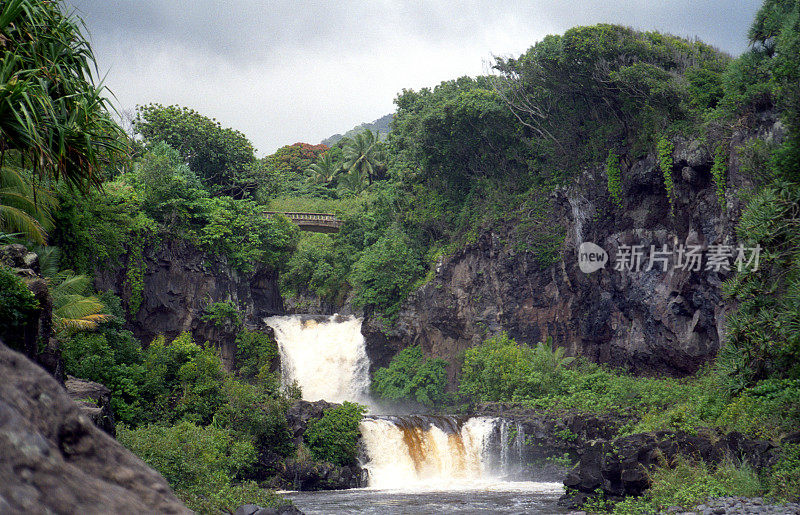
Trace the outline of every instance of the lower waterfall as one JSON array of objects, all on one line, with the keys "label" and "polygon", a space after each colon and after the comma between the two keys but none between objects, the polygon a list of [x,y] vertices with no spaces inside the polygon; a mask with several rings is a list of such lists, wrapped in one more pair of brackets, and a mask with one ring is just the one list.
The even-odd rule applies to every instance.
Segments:
[{"label": "lower waterfall", "polygon": [[361,428],[366,457],[362,465],[369,473],[369,487],[386,488],[452,486],[478,480],[501,479],[514,473],[521,463],[524,434],[519,426],[506,420],[492,417],[466,417],[409,415],[405,416],[369,416],[362,421]]}]

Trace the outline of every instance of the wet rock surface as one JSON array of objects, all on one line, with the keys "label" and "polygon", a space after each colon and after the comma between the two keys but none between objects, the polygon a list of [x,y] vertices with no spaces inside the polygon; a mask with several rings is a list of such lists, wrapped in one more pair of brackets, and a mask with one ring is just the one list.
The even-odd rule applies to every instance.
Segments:
[{"label": "wet rock surface", "polygon": [[21,354],[0,343],[0,434],[0,513],[190,513],[173,494],[163,477],[94,425],[57,382],[44,370]]}]

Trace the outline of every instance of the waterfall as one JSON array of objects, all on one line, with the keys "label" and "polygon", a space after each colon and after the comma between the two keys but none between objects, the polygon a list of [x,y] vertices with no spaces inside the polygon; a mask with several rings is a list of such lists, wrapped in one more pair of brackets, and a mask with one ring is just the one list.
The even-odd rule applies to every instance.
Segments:
[{"label": "waterfall", "polygon": [[[498,479],[513,473],[521,461],[522,446],[517,444],[520,433],[515,423],[494,417],[462,417],[410,415],[406,416],[370,416],[361,421],[361,430],[366,456],[362,466],[369,472],[369,486],[376,488],[407,488],[417,485],[429,488],[436,485],[449,486],[489,479]],[[514,442],[509,441],[510,424],[515,426]]]},{"label": "waterfall", "polygon": [[[367,415],[360,424],[363,445],[362,466],[368,473],[368,487],[382,489],[420,489],[453,488],[457,489],[481,487],[488,481],[502,481],[515,476],[521,466],[525,436],[520,425],[515,422],[495,417],[438,416],[430,415]],[[282,380],[284,384],[299,383],[304,400],[314,401],[322,399],[333,402],[352,401],[369,405],[369,363],[361,330],[361,320],[355,317],[294,315],[270,317],[264,320],[274,331],[281,359]]]},{"label": "waterfall", "polygon": [[301,387],[303,400],[315,401],[322,399],[332,402],[352,401],[368,403],[369,373],[369,362],[361,330],[361,319],[355,317],[296,315],[270,317],[265,319],[266,324],[273,328],[279,349],[283,382],[288,385],[295,381]]}]

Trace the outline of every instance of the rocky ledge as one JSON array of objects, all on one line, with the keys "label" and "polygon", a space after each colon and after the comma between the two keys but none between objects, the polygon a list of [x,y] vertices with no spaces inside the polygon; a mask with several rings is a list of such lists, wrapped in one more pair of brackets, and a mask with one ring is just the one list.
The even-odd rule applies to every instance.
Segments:
[{"label": "rocky ledge", "polygon": [[94,425],[52,376],[23,356],[0,343],[0,427],[0,513],[191,513],[173,494],[163,477]]},{"label": "rocky ledge", "polygon": [[605,499],[620,500],[627,496],[639,496],[650,486],[649,473],[656,466],[670,461],[679,455],[716,465],[727,458],[747,461],[756,471],[774,465],[777,459],[778,447],[766,440],[749,439],[738,433],[719,435],[711,433],[692,435],[684,432],[658,431],[659,432],[639,433],[610,440],[601,440],[591,443],[580,451],[580,461],[563,481],[569,493],[562,497],[560,504],[570,507],[578,507],[601,491]]}]

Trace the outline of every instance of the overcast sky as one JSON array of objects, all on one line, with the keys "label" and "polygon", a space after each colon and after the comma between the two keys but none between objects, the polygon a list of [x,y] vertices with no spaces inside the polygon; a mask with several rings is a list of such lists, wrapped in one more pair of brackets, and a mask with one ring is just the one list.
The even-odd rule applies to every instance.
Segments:
[{"label": "overcast sky", "polygon": [[735,55],[746,49],[746,32],[761,0],[669,0],[509,1],[497,0],[456,2],[367,0],[358,1],[154,0],[66,0],[86,22],[100,69],[121,110],[132,110],[136,105],[154,102],[187,106],[245,133],[263,156],[283,145],[298,142],[318,143],[322,139],[394,111],[393,99],[404,88],[418,89],[464,75],[483,74],[493,55],[518,55],[549,33],[561,33],[572,26],[608,22],[700,39]]}]

